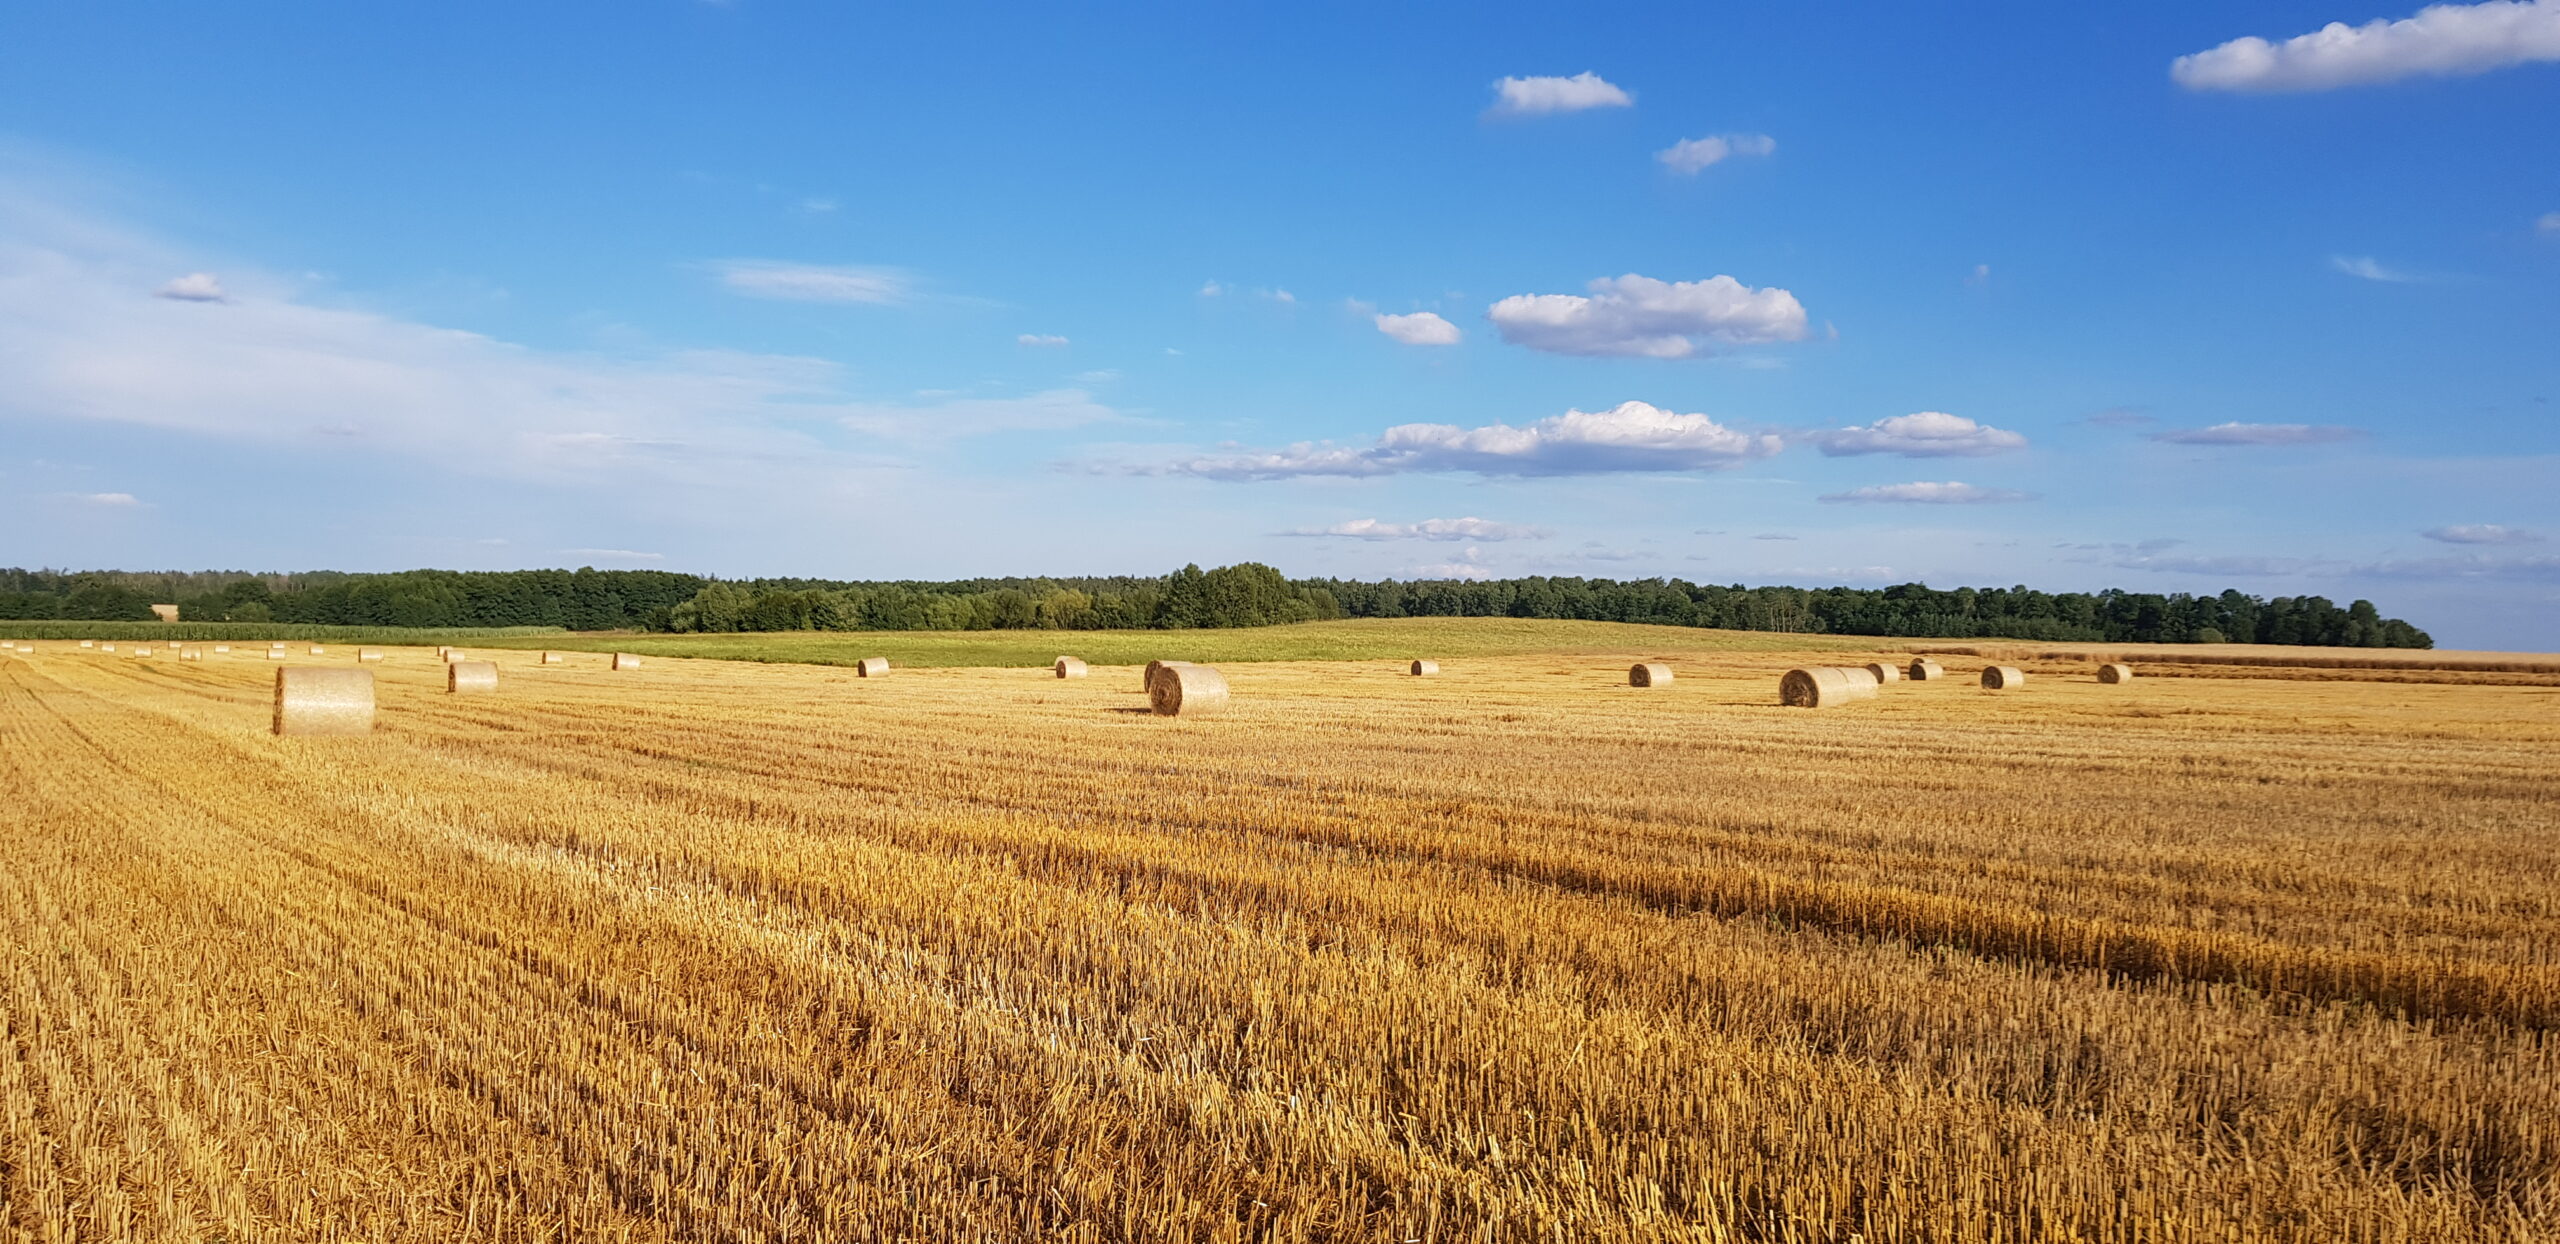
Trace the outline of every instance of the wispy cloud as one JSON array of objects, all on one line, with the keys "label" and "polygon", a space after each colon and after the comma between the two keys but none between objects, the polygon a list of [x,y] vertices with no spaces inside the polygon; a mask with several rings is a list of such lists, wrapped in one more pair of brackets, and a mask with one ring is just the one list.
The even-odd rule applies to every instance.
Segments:
[{"label": "wispy cloud", "polygon": [[2278,577],[2294,575],[2336,564],[2312,559],[2287,557],[2239,555],[2140,555],[2119,558],[2111,564],[2124,569],[2246,577]]},{"label": "wispy cloud", "polygon": [[1126,421],[1128,417],[1102,403],[1082,388],[1062,388],[1016,397],[952,397],[913,404],[847,403],[821,408],[850,431],[908,442],[937,442],[1004,432],[1051,431]]},{"label": "wispy cloud", "polygon": [[2399,284],[2420,283],[2424,278],[2406,271],[2385,266],[2371,256],[2332,255],[2329,262],[2334,269],[2344,274],[2368,281]]},{"label": "wispy cloud", "polygon": [[1069,339],[1063,335],[1045,334],[1026,334],[1017,335],[1017,344],[1026,347],[1063,347],[1070,344]]},{"label": "wispy cloud", "polygon": [[2560,211],[2553,211],[2540,216],[2536,222],[2536,231],[2545,236],[2560,236]]},{"label": "wispy cloud", "polygon": [[1371,518],[1356,519],[1324,528],[1299,529],[1278,533],[1286,536],[1344,538],[1375,542],[1412,540],[1435,541],[1472,541],[1495,542],[1544,538],[1550,533],[1534,527],[1470,517],[1432,518],[1409,523],[1393,523]]},{"label": "wispy cloud", "polygon": [[172,279],[158,288],[156,296],[164,299],[195,302],[221,302],[226,300],[227,295],[218,278],[212,273],[196,272]]},{"label": "wispy cloud", "polygon": [[1682,140],[1656,153],[1656,159],[1675,173],[1692,175],[1734,156],[1767,156],[1773,154],[1777,145],[1773,137],[1763,134],[1732,134]]},{"label": "wispy cloud", "polygon": [[1496,101],[1488,111],[1488,116],[1519,117],[1581,111],[1590,109],[1633,106],[1632,94],[1589,71],[1572,76],[1507,76],[1494,83]]},{"label": "wispy cloud", "polygon": [[912,277],[898,269],[872,266],[828,266],[764,260],[728,260],[712,265],[724,286],[740,295],[777,300],[829,303],[890,305],[907,302],[912,295]]},{"label": "wispy cloud", "polygon": [[134,494],[121,492],[101,492],[97,493],[76,494],[74,499],[87,504],[113,508],[128,508],[137,507],[142,504]]},{"label": "wispy cloud", "polygon": [[2377,19],[2357,27],[2334,21],[2317,31],[2276,42],[2254,36],[2235,39],[2203,52],[2178,57],[2171,66],[2172,79],[2191,90],[2256,91],[2313,91],[2389,82],[2412,77],[2469,75],[2528,62],[2560,60],[2560,0],[2492,0],[2488,3],[2432,5],[2403,20]]},{"label": "wispy cloud", "polygon": [[1813,433],[1808,436],[1828,457],[1886,453],[1915,458],[1989,455],[2025,447],[2024,435],[1978,423],[1972,419],[1943,412],[1926,411],[1880,419],[1868,426]]},{"label": "wispy cloud", "polygon": [[2545,539],[2539,532],[2496,524],[2444,525],[2420,532],[2424,538],[2444,543],[2471,545],[2506,545],[2540,543]]},{"label": "wispy cloud", "polygon": [[2560,555],[2536,554],[2521,557],[2455,556],[2387,561],[2357,566],[2351,570],[2356,575],[2390,579],[2513,580],[2540,582],[2560,582]]},{"label": "wispy cloud", "polygon": [[2364,434],[2359,429],[2332,425],[2227,422],[2200,428],[2176,429],[2152,434],[2150,439],[2160,442],[2193,445],[2259,446],[2281,446],[2332,443],[2355,439]]},{"label": "wispy cloud", "polygon": [[1807,336],[1807,312],[1792,293],[1782,288],[1750,288],[1727,274],[1689,282],[1671,282],[1632,274],[1589,282],[1589,296],[1560,294],[1514,295],[1492,304],[1487,314],[1505,341],[1543,351],[1568,355],[1679,358],[1705,353],[1718,344],[1753,344],[1800,340]]},{"label": "wispy cloud", "polygon": [[1387,429],[1373,446],[1362,448],[1301,444],[1284,449],[1228,451],[1126,470],[1141,474],[1182,474],[1222,480],[1264,480],[1308,476],[1369,476],[1421,472],[1463,471],[1492,476],[1527,476],[1715,470],[1774,454],[1783,446],[1779,436],[1731,430],[1702,414],[1679,414],[1632,400],[1602,412],[1570,411],[1520,428],[1498,423],[1470,429],[1441,424],[1407,424]]},{"label": "wispy cloud", "polygon": [[1447,346],[1459,344],[1463,335],[1456,326],[1436,313],[1425,311],[1406,314],[1378,314],[1374,316],[1375,325],[1381,333],[1402,344],[1421,346]]},{"label": "wispy cloud", "polygon": [[2023,502],[2034,499],[2032,494],[2014,490],[1987,488],[1963,482],[1948,481],[1944,482],[1918,482],[1863,487],[1844,492],[1821,495],[1819,501],[1834,503],[1968,504]]}]

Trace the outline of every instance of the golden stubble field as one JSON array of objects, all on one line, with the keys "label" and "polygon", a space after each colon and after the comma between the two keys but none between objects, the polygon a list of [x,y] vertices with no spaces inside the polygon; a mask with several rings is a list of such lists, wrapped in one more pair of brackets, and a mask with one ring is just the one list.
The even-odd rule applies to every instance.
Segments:
[{"label": "golden stubble field", "polygon": [[1986,694],[1953,654],[1949,680],[1822,712],[1774,705],[1788,652],[1677,653],[1674,686],[1625,688],[1626,654],[1452,659],[1430,680],[1386,662],[1227,665],[1235,707],[1202,721],[1146,716],[1131,667],[1064,682],[1024,669],[905,670],[866,681],[843,669],[653,658],[638,672],[506,652],[497,695],[447,696],[431,652],[393,649],[371,738],[278,740],[267,733],[272,665],[250,653],[192,663],[99,656],[53,643],[0,669],[0,1220],[12,1240],[2462,1241],[2551,1239],[2560,1197],[2560,688],[2199,677],[2098,686],[2077,662],[2033,663],[2025,690]]}]

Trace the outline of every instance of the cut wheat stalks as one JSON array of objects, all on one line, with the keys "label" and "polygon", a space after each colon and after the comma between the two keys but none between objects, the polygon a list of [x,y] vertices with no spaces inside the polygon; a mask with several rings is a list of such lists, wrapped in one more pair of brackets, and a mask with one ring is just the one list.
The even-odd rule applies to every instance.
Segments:
[{"label": "cut wheat stalks", "polygon": [[1222,711],[1229,703],[1229,689],[1222,675],[1215,668],[1186,662],[1168,664],[1158,670],[1148,692],[1151,709],[1160,716],[1199,716]]},{"label": "cut wheat stalks", "polygon": [[1880,685],[1869,670],[1861,668],[1837,667],[1803,667],[1790,670],[1780,680],[1780,698],[1783,706],[1808,708],[1834,707],[1855,700],[1875,698]]},{"label": "cut wheat stalks", "polygon": [[1631,687],[1644,688],[1667,685],[1674,681],[1674,673],[1666,663],[1639,663],[1629,669],[1628,683]]},{"label": "cut wheat stalks", "polygon": [[2106,663],[2099,666],[2097,672],[2097,681],[2103,684],[2119,684],[2131,681],[2134,676],[2133,666],[2126,663]]},{"label": "cut wheat stalks", "polygon": [[1436,661],[1417,659],[1411,662],[1410,675],[1418,677],[1435,676],[1440,672]]},{"label": "cut wheat stalks", "polygon": [[624,653],[614,653],[608,667],[614,671],[636,670],[642,667],[642,658],[636,654]]},{"label": "cut wheat stalks", "polygon": [[495,692],[498,686],[498,667],[494,661],[482,660],[478,661],[455,661],[447,664],[447,693],[468,694]]},{"label": "cut wheat stalks", "polygon": [[359,735],[372,731],[376,704],[373,672],[359,668],[287,667],[277,670],[272,728],[276,735],[310,736]]},{"label": "cut wheat stalks", "polygon": [[1085,678],[1090,674],[1086,661],[1071,656],[1061,655],[1053,663],[1054,674],[1058,679]]},{"label": "cut wheat stalks", "polygon": [[1981,686],[1986,689],[1995,690],[2013,689],[2024,684],[2026,676],[2018,667],[1996,665],[1985,668],[1981,675]]}]

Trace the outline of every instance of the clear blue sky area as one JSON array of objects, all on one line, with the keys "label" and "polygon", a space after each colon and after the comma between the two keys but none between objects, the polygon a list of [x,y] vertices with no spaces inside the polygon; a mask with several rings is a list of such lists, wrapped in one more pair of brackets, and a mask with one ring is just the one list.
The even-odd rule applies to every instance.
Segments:
[{"label": "clear blue sky area", "polygon": [[2373,9],[2327,3],[1905,6],[881,6],[668,0],[633,5],[17,4],[0,16],[0,564],[147,569],[601,566],[865,578],[1132,572],[1257,559],[1301,576],[1675,576],[1712,582],[1992,585],[2368,597],[2454,646],[2560,649],[2560,0]]}]

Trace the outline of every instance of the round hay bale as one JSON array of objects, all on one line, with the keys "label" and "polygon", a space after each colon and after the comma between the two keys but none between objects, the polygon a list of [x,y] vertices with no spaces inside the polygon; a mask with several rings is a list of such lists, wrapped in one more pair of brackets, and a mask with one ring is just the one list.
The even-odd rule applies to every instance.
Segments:
[{"label": "round hay bale", "polygon": [[1161,670],[1166,668],[1192,665],[1193,663],[1185,661],[1159,660],[1151,660],[1144,669],[1142,690],[1151,694]]},{"label": "round hay bale", "polygon": [[110,643],[101,645],[98,650],[107,653],[113,653],[117,650],[114,644]]},{"label": "round hay bale", "polygon": [[227,655],[230,651],[230,646],[226,644],[217,644],[213,646],[213,652],[218,655]]},{"label": "round hay bale", "polygon": [[267,654],[268,659],[275,661],[279,661],[287,659],[288,655],[284,649],[280,648],[271,648]]},{"label": "round hay bale", "polygon": [[96,641],[83,639],[79,643],[79,647],[83,649],[92,649]]},{"label": "round hay bale", "polygon": [[450,650],[449,646],[439,645],[436,649],[436,653],[439,659],[443,659]]},{"label": "round hay bale", "polygon": [[153,650],[148,647],[138,647],[133,650],[131,655],[138,658],[147,658],[153,656]]},{"label": "round hay bale", "polygon": [[1053,665],[1055,676],[1060,679],[1084,678],[1089,675],[1089,669],[1086,662],[1076,657],[1062,655],[1057,657]]},{"label": "round hay bale", "polygon": [[1992,666],[1984,669],[1981,676],[1981,686],[1986,689],[1995,690],[2013,689],[2022,685],[2026,677],[2023,671],[2013,666]]},{"label": "round hay bale", "polygon": [[565,659],[562,653],[554,651],[547,651],[540,653],[539,664],[558,664],[563,663]]},{"label": "round hay bale", "polygon": [[179,651],[178,656],[181,661],[201,661],[203,656],[202,651],[191,649]]},{"label": "round hay bale", "polygon": [[370,670],[350,667],[285,667],[277,671],[272,732],[278,735],[318,736],[367,734],[372,730],[376,706],[374,677]]},{"label": "round hay bale", "polygon": [[1431,660],[1417,659],[1412,662],[1410,668],[1411,677],[1435,676],[1440,672],[1437,663]]},{"label": "round hay bale", "polygon": [[1901,669],[1893,665],[1882,663],[1871,663],[1863,667],[1878,684],[1892,683],[1900,680],[1902,673]]},{"label": "round hay bale", "polygon": [[1674,681],[1673,671],[1667,664],[1655,663],[1640,663],[1630,667],[1629,682],[1630,687],[1644,688],[1668,685]]},{"label": "round hay bale", "polygon": [[2128,663],[2106,663],[2099,666],[2097,672],[2097,680],[2103,684],[2119,684],[2131,681],[2135,675],[2133,669]]},{"label": "round hay bale", "polygon": [[1199,716],[1222,711],[1229,703],[1229,689],[1222,675],[1212,667],[1188,663],[1169,663],[1158,671],[1149,692],[1150,706],[1156,714],[1163,716]]},{"label": "round hay bale", "polygon": [[1925,658],[1915,658],[1910,663],[1907,676],[1914,681],[1925,681],[1942,679],[1945,674],[1944,668],[1939,662]]},{"label": "round hay bale", "polygon": [[494,661],[457,661],[448,663],[448,693],[466,694],[495,692],[498,686],[498,667]]},{"label": "round hay bale", "polygon": [[859,660],[855,666],[858,676],[864,678],[885,676],[890,670],[890,663],[886,657],[867,657]]},{"label": "round hay bale", "polygon": [[356,658],[359,663],[378,663],[385,659],[385,651],[378,647],[360,647]]},{"label": "round hay bale", "polygon": [[1833,707],[1854,700],[1874,698],[1878,694],[1879,684],[1867,669],[1838,667],[1805,667],[1791,670],[1782,676],[1780,687],[1781,703],[1786,706],[1810,708]]},{"label": "round hay bale", "polygon": [[448,648],[443,653],[442,660],[448,664],[471,659],[465,651],[455,648]]},{"label": "round hay bale", "polygon": [[319,645],[311,645],[307,654],[315,656],[325,655],[325,648]]},{"label": "round hay bale", "polygon": [[636,670],[642,666],[642,658],[636,654],[622,653],[614,653],[608,666],[612,671]]}]

